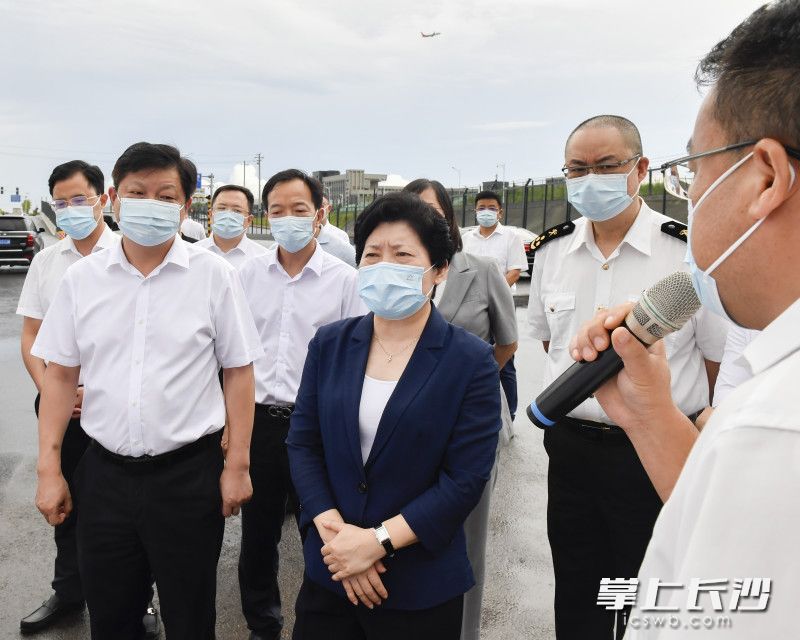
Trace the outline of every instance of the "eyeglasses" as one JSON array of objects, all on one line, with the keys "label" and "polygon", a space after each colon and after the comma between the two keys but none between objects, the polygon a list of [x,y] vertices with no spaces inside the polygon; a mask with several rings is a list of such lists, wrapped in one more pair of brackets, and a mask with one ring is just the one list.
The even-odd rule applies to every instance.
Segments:
[{"label": "eyeglasses", "polygon": [[[662,164],[660,168],[663,178],[664,187],[667,193],[682,200],[689,200],[688,190],[694,179],[694,172],[689,168],[689,163],[697,159],[744,148],[757,144],[757,139],[733,144],[699,153],[684,156]],[[800,151],[789,146],[783,145],[788,155],[800,160]]]},{"label": "eyeglasses", "polygon": [[603,175],[617,173],[619,169],[624,167],[631,162],[640,158],[642,154],[637,154],[627,159],[618,162],[608,163],[604,163],[593,165],[565,166],[561,168],[562,173],[568,178],[576,178],[583,177],[591,173]]},{"label": "eyeglasses", "polygon": [[70,206],[76,207],[89,205],[94,206],[100,198],[102,196],[93,196],[89,197],[85,196],[76,196],[68,200],[56,199],[51,201],[51,207],[56,211],[63,210]]}]

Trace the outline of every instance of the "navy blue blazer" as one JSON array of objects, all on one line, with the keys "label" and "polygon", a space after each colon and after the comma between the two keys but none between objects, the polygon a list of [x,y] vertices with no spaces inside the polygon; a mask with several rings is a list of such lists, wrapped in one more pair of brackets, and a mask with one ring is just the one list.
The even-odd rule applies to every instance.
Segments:
[{"label": "navy blue blazer", "polygon": [[413,611],[433,607],[468,591],[475,583],[466,552],[463,523],[480,498],[494,463],[501,418],[499,371],[490,346],[475,336],[446,322],[434,307],[407,366],[385,408],[367,464],[362,463],[358,415],[367,359],[373,332],[373,314],[339,321],[320,328],[310,344],[287,440],[291,473],[301,506],[299,520],[303,542],[306,574],[316,583],[345,597],[343,586],[333,581],[320,553],[322,543],[312,519],[326,510],[337,508],[347,523],[370,528],[401,513],[420,541],[383,560],[388,571],[381,578],[390,595],[382,607]]}]

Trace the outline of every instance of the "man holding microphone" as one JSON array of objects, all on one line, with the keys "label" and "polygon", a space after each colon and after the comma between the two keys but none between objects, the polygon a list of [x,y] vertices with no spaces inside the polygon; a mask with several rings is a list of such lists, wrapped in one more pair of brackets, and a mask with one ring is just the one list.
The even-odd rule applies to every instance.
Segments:
[{"label": "man holding microphone", "polygon": [[[639,574],[640,589],[654,579],[684,587],[662,590],[658,605],[685,612],[690,581],[698,579],[724,583],[720,589],[731,628],[707,629],[704,636],[738,640],[748,638],[788,638],[797,636],[798,569],[797,533],[800,528],[800,421],[795,397],[800,371],[800,236],[800,123],[797,116],[800,103],[800,1],[784,0],[760,7],[700,62],[697,81],[712,86],[699,111],[687,156],[664,166],[688,166],[690,209],[690,263],[696,293],[706,307],[744,327],[764,331],[743,351],[753,377],[735,390],[719,406],[700,435],[675,406],[669,390],[669,371],[661,342],[647,350],[619,325],[629,306],[601,313],[569,345],[574,358],[592,360],[609,345],[608,331],[612,330],[613,346],[624,362],[625,370],[598,390],[596,396],[609,415],[624,429],[658,491],[667,500],[657,522]],[[692,629],[639,625],[640,611],[634,610],[626,639],[695,637]]]}]

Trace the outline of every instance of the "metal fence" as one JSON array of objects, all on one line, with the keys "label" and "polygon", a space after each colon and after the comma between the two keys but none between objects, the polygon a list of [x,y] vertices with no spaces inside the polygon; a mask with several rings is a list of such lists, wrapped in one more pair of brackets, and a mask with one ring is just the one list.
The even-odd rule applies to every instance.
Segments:
[{"label": "metal fence", "polygon": [[[548,228],[579,216],[567,200],[565,179],[561,176],[543,179],[529,179],[523,184],[513,183],[495,183],[494,190],[504,202],[504,223],[528,229],[539,235]],[[640,195],[652,209],[685,223],[687,216],[686,202],[668,194],[664,189],[659,169],[651,169],[647,178],[640,187]],[[360,195],[353,204],[334,207],[329,216],[330,222],[352,235],[355,219],[379,194]],[[462,189],[450,189],[449,192],[457,218],[462,227],[475,225],[475,197],[481,188],[466,187]],[[267,217],[257,209],[248,235],[260,238],[271,238]],[[191,217],[207,226],[207,209],[205,203],[196,203],[192,208]]]}]

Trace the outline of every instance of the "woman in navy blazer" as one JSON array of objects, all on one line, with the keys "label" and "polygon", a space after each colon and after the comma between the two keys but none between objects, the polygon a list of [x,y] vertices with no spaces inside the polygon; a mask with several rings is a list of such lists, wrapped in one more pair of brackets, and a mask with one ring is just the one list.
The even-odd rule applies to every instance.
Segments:
[{"label": "woman in navy blazer", "polygon": [[355,234],[361,296],[373,313],[322,327],[311,341],[287,441],[291,471],[300,504],[299,523],[303,540],[306,575],[296,604],[295,640],[424,638],[456,639],[460,636],[463,594],[475,583],[466,553],[463,523],[480,498],[493,465],[500,426],[499,372],[490,346],[471,334],[446,322],[429,301],[436,283],[443,281],[453,250],[447,225],[430,207],[411,194],[397,192],[376,200],[358,219]]}]

